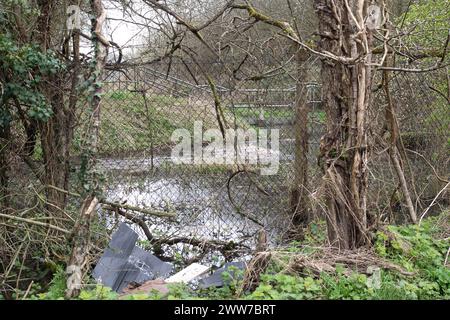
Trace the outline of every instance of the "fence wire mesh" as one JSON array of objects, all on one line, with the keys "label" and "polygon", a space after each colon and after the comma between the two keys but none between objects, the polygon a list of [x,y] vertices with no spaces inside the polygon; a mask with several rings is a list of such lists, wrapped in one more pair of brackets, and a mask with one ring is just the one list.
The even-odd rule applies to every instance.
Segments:
[{"label": "fence wire mesh", "polygon": [[[145,218],[152,232],[167,239],[174,237],[192,239],[230,241],[245,243],[262,228],[266,229],[274,243],[278,242],[290,222],[289,201],[295,149],[295,137],[292,128],[295,122],[296,86],[295,70],[283,72],[276,76],[258,81],[240,81],[237,85],[233,79],[227,78],[219,65],[204,65],[207,74],[195,64],[172,61],[109,72],[105,80],[100,137],[102,141],[98,163],[102,170],[107,173],[107,197],[112,201],[177,213],[177,222],[163,222],[159,219]],[[175,165],[170,153],[175,143],[171,137],[175,129],[185,129],[192,132],[196,121],[202,121],[202,130],[217,129],[223,126],[227,129],[279,130],[279,154],[280,164],[276,174],[268,176],[257,174],[252,171],[240,172],[235,165],[198,163]],[[310,146],[317,153],[326,113],[321,109],[320,84],[314,79],[305,82],[310,109]],[[248,152],[259,154],[273,151],[258,147]],[[310,156],[312,167],[316,172],[314,156]],[[219,124],[218,117],[224,122]]]},{"label": "fence wire mesh", "polygon": [[[111,202],[137,207],[177,213],[177,219],[169,220],[150,216],[138,211],[129,210],[131,215],[144,221],[153,237],[159,239],[165,255],[173,257],[181,252],[187,260],[195,256],[202,258],[207,253],[214,258],[218,250],[223,254],[250,251],[254,243],[255,234],[262,228],[266,231],[272,244],[281,243],[292,219],[291,192],[294,186],[296,157],[296,127],[305,124],[296,122],[297,104],[300,91],[308,106],[308,150],[308,193],[313,196],[320,187],[322,171],[318,164],[321,137],[325,133],[327,116],[321,102],[320,61],[312,58],[303,64],[307,71],[305,78],[298,79],[298,66],[286,67],[267,77],[236,80],[223,63],[180,61],[173,59],[147,65],[123,66],[119,69],[108,70],[105,76],[101,115],[99,151],[97,164],[103,175],[105,196]],[[449,172],[450,113],[448,103],[442,94],[447,73],[442,69],[431,74],[393,72],[390,87],[397,112],[402,141],[405,151],[402,160],[415,205],[419,214],[430,205],[437,212],[450,202],[447,196],[433,201],[445,185]],[[243,172],[233,165],[215,164],[174,164],[171,154],[176,142],[171,139],[175,129],[185,129],[192,134],[196,121],[202,121],[203,130],[219,129],[218,112],[225,128],[254,129],[258,131],[278,128],[280,144],[278,152],[280,163],[276,174],[267,176],[256,173],[253,167]],[[407,219],[407,214],[396,174],[386,151],[385,109],[386,99],[378,75],[374,80],[374,102],[370,108],[369,124],[374,138],[369,166],[370,176],[369,210],[376,213],[381,220]],[[9,178],[10,197],[7,211],[24,214],[41,202],[43,190],[37,176],[43,173],[40,147],[25,163],[22,150],[27,137],[19,122],[13,122],[11,141],[18,141],[7,148],[8,156],[2,166]],[[79,170],[80,156],[78,142],[84,131],[82,105],[77,113],[78,125],[74,135],[71,166],[74,180]],[[112,230],[122,218],[106,207],[102,207],[100,217]],[[149,239],[142,228],[136,226],[142,240]],[[71,199],[70,206],[76,212],[79,199]],[[257,154],[266,152],[265,148],[257,148],[252,151]],[[319,216],[323,207],[319,204],[315,211]],[[46,203],[44,208],[53,209]],[[6,244],[13,240],[3,239]]]},{"label": "fence wire mesh", "polygon": [[[164,61],[144,66],[137,66],[109,72],[106,79],[102,113],[100,166],[107,174],[107,197],[113,201],[149,208],[177,212],[177,222],[166,222],[153,218],[145,218],[152,232],[166,239],[177,238],[182,242],[189,239],[232,241],[246,244],[262,227],[267,231],[272,242],[279,243],[291,222],[290,191],[293,187],[296,142],[295,137],[297,89],[299,84],[303,86],[308,108],[308,190],[315,191],[320,183],[321,171],[317,163],[321,136],[325,131],[326,113],[321,104],[320,65],[317,60],[309,59],[304,65],[307,70],[307,79],[297,79],[297,70],[293,67],[268,78],[237,81],[229,76],[222,64]],[[448,173],[448,104],[430,89],[435,78],[443,74],[432,75],[396,73],[390,85],[395,100],[403,143],[408,153],[404,159],[413,188],[417,207],[423,208],[430,204],[430,198],[443,183],[434,179],[436,169],[444,176]],[[278,129],[280,133],[279,169],[275,175],[267,176],[247,172],[241,175],[235,166],[202,164],[175,165],[170,155],[175,143],[171,138],[174,130],[182,128],[192,132],[196,121],[202,121],[203,130],[221,127],[248,129]],[[371,172],[370,178],[376,187],[370,196],[370,209],[381,211],[381,217],[392,218],[394,211],[406,212],[399,197],[396,177],[382,144],[385,124],[384,106],[386,102],[383,90],[374,88],[375,102],[371,110],[370,126],[377,138],[374,142],[374,159],[369,165]],[[217,122],[221,112],[223,124]]]},{"label": "fence wire mesh", "polygon": [[[447,91],[443,86],[448,76],[448,71],[444,69],[428,73],[416,73],[392,72],[389,88],[396,114],[400,135],[400,143],[403,150],[401,157],[402,166],[413,198],[416,211],[420,214],[433,203],[437,194],[445,187],[449,172],[450,130],[450,110],[447,98],[441,93]],[[390,137],[385,135],[387,125],[385,108],[387,103],[386,94],[380,85],[374,88],[374,102],[371,108],[370,126],[375,138],[373,145],[374,149],[369,166],[371,173],[370,178],[373,185],[370,202],[371,209],[379,213],[380,219],[387,219],[392,222],[403,222],[408,220],[408,215],[401,192],[398,177],[391,163],[386,147]],[[449,198],[445,197],[433,205],[431,209],[436,213],[441,211],[449,202]],[[411,65],[405,65],[404,68],[411,68]],[[381,79],[377,78],[377,83],[381,83]]]}]

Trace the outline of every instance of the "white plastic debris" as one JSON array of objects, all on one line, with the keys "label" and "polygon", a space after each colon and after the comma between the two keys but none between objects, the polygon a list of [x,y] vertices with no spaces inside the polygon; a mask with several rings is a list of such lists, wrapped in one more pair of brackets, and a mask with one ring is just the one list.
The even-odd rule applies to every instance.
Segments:
[{"label": "white plastic debris", "polygon": [[189,266],[181,271],[165,280],[166,283],[188,283],[200,276],[205,274],[206,273],[210,270],[210,267],[204,266],[197,263],[194,263]]}]

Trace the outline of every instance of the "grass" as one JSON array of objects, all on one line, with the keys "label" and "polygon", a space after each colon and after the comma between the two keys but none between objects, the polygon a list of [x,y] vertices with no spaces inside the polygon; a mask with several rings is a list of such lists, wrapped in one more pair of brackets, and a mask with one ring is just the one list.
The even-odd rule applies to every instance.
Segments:
[{"label": "grass", "polygon": [[[174,130],[181,127],[192,132],[194,121],[201,120],[205,129],[218,128],[213,101],[206,98],[197,97],[191,101],[187,98],[160,94],[146,94],[145,99],[141,93],[124,90],[110,90],[106,87],[107,92],[103,95],[100,130],[100,153],[106,156],[121,156],[138,152],[170,148],[173,144],[171,137]],[[232,110],[227,108],[225,114],[227,124],[233,124],[235,117],[239,127],[245,129],[257,127],[248,123],[248,119],[260,117],[260,108],[236,108]],[[263,108],[264,119],[295,119],[295,110],[284,108]],[[325,123],[325,111],[311,111],[309,115],[311,125]],[[79,152],[82,144],[84,128],[78,128],[74,138],[75,154]]]},{"label": "grass", "polygon": [[157,94],[146,94],[145,100],[141,93],[120,90],[107,92],[103,97],[103,106],[100,132],[101,146],[101,153],[114,156],[135,151],[150,151],[151,147],[158,149],[172,146],[171,136],[174,130],[179,128],[186,129],[192,132],[194,122],[199,120],[203,122],[204,129],[217,128],[218,126],[215,114],[213,101],[199,97],[191,102],[188,98]]},{"label": "grass", "polygon": [[103,98],[102,120],[100,130],[100,137],[103,142],[101,148],[101,152],[105,154],[113,154],[123,152],[149,150],[151,147],[158,148],[171,144],[170,138],[173,132],[178,127],[189,126],[188,121],[184,121],[170,114],[170,110],[176,105],[180,105],[185,103],[185,99],[170,96],[156,95],[148,96],[144,99],[143,94],[126,91],[115,91],[106,94]]},{"label": "grass", "polygon": [[[295,110],[286,108],[269,108],[248,107],[244,108],[236,108],[226,110],[230,113],[235,115],[238,119],[242,120],[246,120],[250,118],[259,118],[262,112],[265,119],[287,119],[287,120],[295,118]],[[326,121],[326,112],[319,110],[309,111],[308,115],[310,122],[324,124]]]},{"label": "grass", "polygon": [[242,118],[250,118],[259,117],[262,109],[265,120],[266,119],[285,119],[283,118],[292,119],[294,116],[294,112],[292,109],[284,108],[269,108],[247,107],[245,108],[235,108],[228,111],[232,113],[237,117]]}]

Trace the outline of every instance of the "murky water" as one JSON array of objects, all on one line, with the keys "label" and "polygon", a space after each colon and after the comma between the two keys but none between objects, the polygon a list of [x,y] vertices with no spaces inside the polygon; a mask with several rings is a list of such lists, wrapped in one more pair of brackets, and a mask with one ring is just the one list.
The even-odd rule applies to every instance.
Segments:
[{"label": "murky water", "polygon": [[[272,176],[265,176],[241,174],[228,181],[233,172],[223,168],[216,170],[204,171],[194,166],[173,166],[170,156],[159,156],[152,158],[102,159],[98,161],[99,165],[109,176],[106,184],[109,188],[106,194],[109,201],[125,202],[129,205],[173,212],[177,214],[176,222],[157,218],[147,217],[148,226],[156,236],[172,237],[171,236],[239,242],[254,238],[255,233],[263,227],[269,232],[271,241],[277,241],[287,222],[283,214],[286,209],[287,194],[284,192],[289,182],[287,172]],[[280,169],[285,170],[293,155],[283,152],[290,148],[293,140],[284,140],[280,147]]]},{"label": "murky water", "polygon": [[[249,237],[262,227],[251,220],[256,220],[263,225],[268,225],[275,218],[276,208],[273,197],[264,194],[253,186],[250,180],[243,178],[230,183],[230,191],[232,202],[229,198],[227,185],[229,176],[225,174],[210,174],[206,175],[183,172],[181,177],[176,171],[171,173],[154,171],[144,175],[127,176],[125,181],[116,175],[109,178],[118,180],[107,192],[107,196],[110,201],[125,202],[130,205],[173,212],[177,213],[176,222],[155,221],[160,219],[148,218],[151,229],[156,233],[166,236],[171,235],[224,240],[237,240]],[[270,191],[270,186],[266,185],[266,189]]]}]

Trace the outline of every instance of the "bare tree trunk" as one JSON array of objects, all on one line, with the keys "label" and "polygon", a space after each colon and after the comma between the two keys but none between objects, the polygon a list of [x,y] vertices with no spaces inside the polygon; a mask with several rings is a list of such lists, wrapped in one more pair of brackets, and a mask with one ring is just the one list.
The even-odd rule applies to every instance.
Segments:
[{"label": "bare tree trunk", "polygon": [[293,224],[296,229],[304,227],[308,224],[310,217],[307,188],[308,188],[308,159],[307,157],[309,148],[308,145],[309,134],[308,136],[308,111],[307,90],[306,86],[308,74],[306,62],[309,55],[306,50],[300,49],[297,55],[298,76],[296,94],[296,111],[294,128],[295,132],[295,157],[294,172],[295,172],[293,188],[291,192],[291,206],[293,214]]},{"label": "bare tree trunk", "polygon": [[[389,71],[385,70],[383,72],[383,86],[387,102],[385,114],[386,122],[386,126],[390,134],[389,151],[390,158],[396,172],[409,214],[413,223],[417,223],[417,216],[415,208],[412,201],[411,194],[409,190],[402,164],[401,157],[399,152],[401,144],[400,137],[400,130],[398,125],[396,108],[390,92],[389,83],[390,82]],[[394,65],[394,61],[393,57],[389,57],[386,59],[386,63],[389,67]]]},{"label": "bare tree trunk", "polygon": [[[74,134],[74,127],[76,110],[77,108],[78,96],[77,92],[79,83],[79,78],[81,70],[80,51],[80,30],[74,28],[72,37],[73,45],[72,49],[73,55],[73,69],[71,82],[71,86],[68,104],[68,107],[65,111],[67,117],[66,121],[65,140],[67,145],[65,157],[65,168],[66,174],[64,184],[64,190],[69,191],[70,187],[69,181],[70,175],[70,169],[71,165],[70,160],[70,146],[72,145]],[[67,55],[70,57],[70,54]]]},{"label": "bare tree trunk", "polygon": [[[66,161],[67,150],[70,146],[67,144],[66,137],[66,115],[64,111],[64,101],[63,94],[58,91],[52,101],[53,116],[46,121],[39,123],[44,166],[45,170],[44,179],[46,185],[46,191],[47,209],[51,212],[57,213],[65,208],[67,195],[47,186],[53,186],[65,190],[67,176],[69,173],[65,165]],[[60,81],[53,81],[54,85]]]},{"label": "bare tree trunk", "polygon": [[74,229],[73,233],[73,247],[70,260],[66,268],[67,280],[66,298],[68,299],[73,298],[78,296],[82,287],[83,270],[86,266],[86,258],[89,251],[90,241],[90,229],[91,221],[98,204],[98,199],[93,196],[88,196],[84,201],[80,211],[80,216]]},{"label": "bare tree trunk", "polygon": [[348,0],[348,8],[345,0],[317,0],[315,4],[319,20],[319,33],[321,37],[319,44],[320,51],[331,53],[335,58],[325,58],[322,62],[323,103],[327,114],[327,134],[322,138],[320,161],[325,174],[324,179],[326,195],[328,234],[329,239],[332,244],[342,249],[352,249],[368,244],[367,225],[367,191],[368,175],[367,171],[368,151],[367,110],[371,100],[371,69],[368,65],[371,61],[372,40],[370,32],[365,28],[364,17],[367,1],[359,0]]}]

